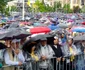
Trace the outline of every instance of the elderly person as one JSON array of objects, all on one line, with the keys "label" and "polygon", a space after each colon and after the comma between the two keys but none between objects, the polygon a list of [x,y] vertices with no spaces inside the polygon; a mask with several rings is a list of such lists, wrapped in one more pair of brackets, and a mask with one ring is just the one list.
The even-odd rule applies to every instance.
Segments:
[{"label": "elderly person", "polygon": [[6,49],[4,53],[4,54],[5,65],[10,65],[10,67],[7,67],[3,69],[5,70],[15,70],[14,66],[11,65],[22,65],[23,64],[25,60],[21,50],[17,48],[19,47],[19,41],[17,40],[13,40],[11,43],[10,41],[9,48]]},{"label": "elderly person", "polygon": [[48,69],[52,70],[51,60],[50,62],[49,58],[50,60],[53,56],[54,54],[54,52],[51,47],[51,46],[47,44],[47,39],[46,38],[42,38],[40,41],[39,47],[39,51],[38,51],[40,56],[40,60],[42,60],[39,64],[39,68],[42,70],[43,69],[44,70],[48,70]]}]

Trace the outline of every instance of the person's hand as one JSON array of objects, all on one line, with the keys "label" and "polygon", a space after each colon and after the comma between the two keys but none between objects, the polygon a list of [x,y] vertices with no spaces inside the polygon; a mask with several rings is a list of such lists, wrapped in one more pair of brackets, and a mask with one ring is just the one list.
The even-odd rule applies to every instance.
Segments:
[{"label": "person's hand", "polygon": [[57,61],[60,62],[61,60],[61,58],[57,58]]},{"label": "person's hand", "polygon": [[20,51],[19,49],[16,49],[14,52],[18,55]]},{"label": "person's hand", "polygon": [[85,48],[84,50],[84,55],[85,53]]},{"label": "person's hand", "polygon": [[22,65],[22,61],[21,63],[20,61],[18,65]]},{"label": "person's hand", "polygon": [[46,60],[46,56],[42,56],[42,58],[41,56],[42,60]]}]

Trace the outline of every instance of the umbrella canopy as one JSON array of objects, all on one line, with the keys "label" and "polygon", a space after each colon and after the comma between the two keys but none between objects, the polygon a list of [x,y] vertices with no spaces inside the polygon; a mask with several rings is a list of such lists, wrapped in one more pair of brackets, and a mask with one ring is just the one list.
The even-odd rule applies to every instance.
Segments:
[{"label": "umbrella canopy", "polygon": [[80,35],[82,36],[77,36],[73,38],[73,40],[78,41],[80,41],[85,40],[85,35]]},{"label": "umbrella canopy", "polygon": [[59,26],[57,27],[64,28],[68,28],[69,25],[61,23],[57,25]]},{"label": "umbrella canopy", "polygon": [[77,36],[73,38],[73,40],[78,41],[82,40],[82,36]]},{"label": "umbrella canopy", "polygon": [[59,28],[56,24],[56,26],[49,25],[48,27],[52,30],[59,29]]},{"label": "umbrella canopy", "polygon": [[35,27],[30,29],[31,34],[43,33],[47,33],[51,31],[48,27]]},{"label": "umbrella canopy", "polygon": [[51,43],[49,42],[51,37],[51,41],[53,38],[53,36],[49,34],[40,34],[38,35],[37,35],[33,37],[30,38],[30,40],[26,41],[23,46],[22,49],[26,51],[27,51],[27,47],[28,49],[31,45],[32,46],[36,44],[41,40],[46,40],[44,39],[48,40],[47,39],[49,40],[46,42]]},{"label": "umbrella canopy", "polygon": [[0,30],[0,39],[3,40],[18,39],[21,39],[30,35],[30,33],[25,31],[24,29],[20,28],[8,28],[10,29],[6,29]]},{"label": "umbrella canopy", "polygon": [[74,32],[85,32],[85,28],[81,27],[83,28],[75,28],[71,31]]},{"label": "umbrella canopy", "polygon": [[66,22],[72,22],[74,21],[70,19]]},{"label": "umbrella canopy", "polygon": [[37,22],[38,23],[34,23],[33,26],[40,26],[41,24]]},{"label": "umbrella canopy", "polygon": [[82,22],[82,25],[85,25],[85,22]]}]

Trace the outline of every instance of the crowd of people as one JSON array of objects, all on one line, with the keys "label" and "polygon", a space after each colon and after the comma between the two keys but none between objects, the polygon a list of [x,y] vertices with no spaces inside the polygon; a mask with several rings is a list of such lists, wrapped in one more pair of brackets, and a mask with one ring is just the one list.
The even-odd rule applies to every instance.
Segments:
[{"label": "crowd of people", "polygon": [[[85,50],[85,41],[84,39],[75,41],[74,38],[74,37],[79,35],[80,36],[84,35],[84,32],[71,32],[71,28],[76,25],[76,26],[80,26],[78,24],[80,23],[75,23],[76,19],[70,23],[66,24],[68,22],[63,22],[68,20],[69,19],[65,20],[66,19],[60,19],[56,18],[55,20],[53,19],[49,16],[46,17],[49,19],[45,20],[42,20],[41,24],[39,26],[43,23],[45,23],[42,25],[46,25],[45,26],[50,28],[51,30],[51,32],[46,33],[48,34],[43,33],[45,34],[36,34],[36,36],[34,36],[36,39],[31,41],[32,35],[21,39],[6,40],[4,41],[4,45],[8,46],[6,47],[8,48],[2,49],[0,51],[0,65],[1,69],[8,70],[16,70],[19,68],[16,66],[20,66],[19,69],[26,70],[82,70],[82,69],[78,69],[82,66],[77,64],[79,64],[78,62],[80,61],[81,63],[81,60],[85,60],[84,58]],[[59,24],[63,24],[68,26],[63,26],[64,28],[61,27],[60,30],[56,28],[60,28],[56,26]],[[7,24],[7,26],[3,26],[3,28],[1,25],[1,29],[6,29],[7,27],[8,26],[12,24]],[[30,27],[34,25],[32,24],[30,25],[19,25],[22,27],[28,26]],[[48,35],[46,34],[51,35],[49,38],[49,40],[47,36],[44,35]],[[38,36],[39,35],[41,35],[41,38],[37,39]],[[40,17],[45,19],[44,16],[42,15],[43,17]],[[18,28],[17,26],[14,28]],[[51,28],[51,26],[53,27],[55,28]],[[80,58],[80,60],[77,59]],[[37,22],[39,21],[38,19]],[[14,26],[13,24],[12,26]],[[10,28],[9,26],[8,28]],[[85,69],[85,68],[83,69],[83,70]],[[83,56],[81,57],[83,58],[80,57]]]},{"label": "crowd of people", "polygon": [[[84,49],[85,43],[85,41],[79,41],[77,42],[73,41],[73,37],[69,36],[67,40],[67,38],[65,34],[63,32],[62,34],[53,36],[53,40],[50,40],[50,42],[53,42],[49,44],[48,41],[49,40],[45,37],[41,38],[38,42],[36,41],[29,43],[27,44],[30,46],[27,46],[26,50],[23,50],[23,45],[25,41],[26,43],[26,39],[22,40],[7,40],[6,39],[5,44],[7,47],[6,49],[0,50],[1,51],[0,53],[2,57],[1,60],[1,65],[11,65],[7,67],[4,67],[4,70],[13,70],[18,69],[14,66],[16,65],[20,66],[24,64],[24,66],[27,61],[26,67],[25,65],[22,69],[24,69],[29,68],[26,70],[36,70],[35,67],[37,62],[38,62],[38,66],[39,70],[56,70],[56,68],[59,69],[59,61],[60,63],[64,62],[65,63],[64,65],[64,69],[62,70],[67,70],[65,69],[69,70],[69,64],[70,64],[70,70],[74,70],[72,69],[71,68],[72,68],[72,64],[71,63],[74,61],[75,57],[76,56],[80,54],[83,54],[85,51],[85,47]],[[70,57],[71,58],[66,58],[66,57]],[[67,65],[67,69],[66,67],[65,65]],[[58,63],[58,65],[55,64]]]}]

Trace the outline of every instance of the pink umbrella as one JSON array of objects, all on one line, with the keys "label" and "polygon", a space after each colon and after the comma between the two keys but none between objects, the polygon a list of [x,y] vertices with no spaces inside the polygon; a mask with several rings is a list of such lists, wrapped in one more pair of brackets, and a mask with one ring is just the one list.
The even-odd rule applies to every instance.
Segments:
[{"label": "pink umbrella", "polygon": [[68,20],[66,21],[68,22],[75,22],[71,19],[70,19]]},{"label": "pink umbrella", "polygon": [[30,25],[32,23],[28,22],[21,22],[20,24],[26,25]]}]

